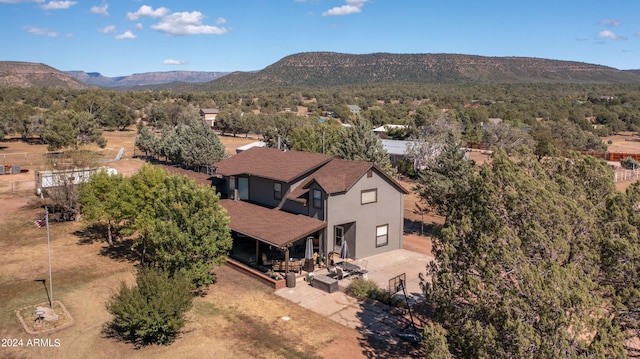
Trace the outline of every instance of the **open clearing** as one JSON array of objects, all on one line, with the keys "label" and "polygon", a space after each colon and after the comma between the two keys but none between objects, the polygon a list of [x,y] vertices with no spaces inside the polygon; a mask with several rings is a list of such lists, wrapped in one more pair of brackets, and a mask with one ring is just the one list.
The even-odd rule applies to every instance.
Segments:
[{"label": "open clearing", "polygon": [[[43,167],[42,155],[46,150],[45,146],[6,141],[0,143],[0,161],[6,154],[29,173],[0,176],[0,262],[2,266],[0,279],[0,338],[22,340],[17,347],[0,347],[0,358],[63,358],[76,357],[105,358],[179,358],[186,357],[209,358],[328,358],[402,357],[403,348],[389,348],[368,340],[358,332],[276,296],[269,287],[226,266],[215,268],[218,279],[206,296],[195,298],[193,308],[189,313],[189,322],[175,342],[168,346],[151,346],[138,349],[109,337],[102,329],[111,319],[104,305],[123,281],[130,283],[134,282],[135,263],[124,258],[129,248],[124,244],[118,251],[109,250],[104,242],[92,242],[84,236],[82,224],[78,222],[51,223],[51,252],[53,272],[53,299],[64,303],[74,320],[74,325],[60,331],[30,336],[22,328],[15,313],[16,309],[48,301],[48,269],[46,228],[36,228],[32,221],[43,218],[44,213],[34,192],[34,171]],[[135,131],[121,132],[107,132],[109,158],[114,157],[120,147],[125,147],[125,155],[121,161],[108,163],[126,175],[132,173],[144,163],[132,157]],[[416,233],[406,236],[406,248],[430,253],[430,240]],[[249,143],[255,139],[220,137],[229,152],[234,153],[236,147]],[[417,216],[411,212],[415,198],[408,196],[407,216]],[[14,191],[3,191],[2,184],[20,183]],[[420,218],[416,217],[409,221],[414,225]]]}]

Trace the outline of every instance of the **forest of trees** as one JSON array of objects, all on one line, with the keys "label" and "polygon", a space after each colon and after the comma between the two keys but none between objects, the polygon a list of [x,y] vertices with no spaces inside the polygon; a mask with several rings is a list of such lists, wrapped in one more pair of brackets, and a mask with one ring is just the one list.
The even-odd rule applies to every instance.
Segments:
[{"label": "forest of trees", "polygon": [[[119,91],[102,89],[92,90],[74,90],[54,88],[0,88],[0,137],[15,136],[47,143],[52,150],[92,143],[104,146],[101,130],[123,130],[141,118],[154,130],[173,129],[198,117],[199,108],[216,108],[220,109],[218,122],[220,131],[234,136],[252,133],[263,136],[270,144],[279,140],[290,148],[295,147],[296,136],[298,148],[304,147],[294,129],[307,126],[314,127],[322,116],[331,113],[346,123],[351,119],[346,104],[356,104],[362,108],[359,117],[368,121],[374,127],[391,123],[411,126],[416,129],[445,117],[448,122],[455,122],[460,128],[464,142],[491,145],[508,145],[514,136],[533,148],[540,157],[572,150],[600,150],[604,148],[597,137],[626,130],[635,131],[640,129],[640,90],[635,85],[578,85],[574,84],[488,85],[419,85],[379,84],[320,89],[282,89],[228,92]],[[293,112],[283,112],[304,105],[309,116],[298,116]],[[503,120],[498,125],[488,120],[496,118]]]}]

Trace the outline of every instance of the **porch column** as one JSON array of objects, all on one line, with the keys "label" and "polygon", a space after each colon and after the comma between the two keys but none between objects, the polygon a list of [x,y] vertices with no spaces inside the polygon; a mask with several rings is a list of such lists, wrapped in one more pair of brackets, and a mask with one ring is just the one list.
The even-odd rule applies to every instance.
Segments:
[{"label": "porch column", "polygon": [[257,238],[255,241],[256,245],[255,249],[256,257],[255,255],[256,261],[256,265],[261,265],[259,255],[259,242]]},{"label": "porch column", "polygon": [[289,271],[289,246],[285,247],[285,273],[288,273]]}]

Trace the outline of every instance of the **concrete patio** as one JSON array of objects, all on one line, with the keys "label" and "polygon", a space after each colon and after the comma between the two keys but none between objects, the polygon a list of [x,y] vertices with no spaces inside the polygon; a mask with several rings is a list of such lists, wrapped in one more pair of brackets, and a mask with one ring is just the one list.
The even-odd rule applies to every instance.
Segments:
[{"label": "concrete patio", "polygon": [[[357,330],[367,335],[372,335],[388,341],[396,341],[398,332],[409,322],[402,323],[398,316],[394,315],[385,308],[370,301],[360,301],[345,294],[345,290],[352,279],[348,277],[339,281],[339,291],[328,293],[309,285],[302,276],[297,279],[295,287],[278,289],[275,293],[280,296],[310,310],[325,316],[341,324]],[[389,279],[401,274],[406,273],[406,286],[409,302],[414,303],[423,299],[423,295],[419,285],[419,273],[425,273],[427,264],[434,259],[430,256],[404,249],[399,249],[365,258],[354,263],[367,263],[366,267],[368,271],[367,279],[374,281],[382,289],[388,290]],[[315,274],[327,274],[327,269],[316,269]]]}]

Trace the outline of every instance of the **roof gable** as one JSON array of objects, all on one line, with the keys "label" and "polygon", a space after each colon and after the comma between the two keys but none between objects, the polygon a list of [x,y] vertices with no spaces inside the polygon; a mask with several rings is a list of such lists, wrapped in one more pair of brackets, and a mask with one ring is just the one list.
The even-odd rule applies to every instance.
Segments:
[{"label": "roof gable", "polygon": [[348,191],[370,170],[374,171],[386,180],[393,188],[406,195],[408,192],[405,188],[392,178],[382,171],[372,163],[359,161],[351,161],[334,158],[315,172],[306,179],[286,197],[294,201],[305,203],[307,199],[310,186],[315,183],[330,195],[344,193]]}]

